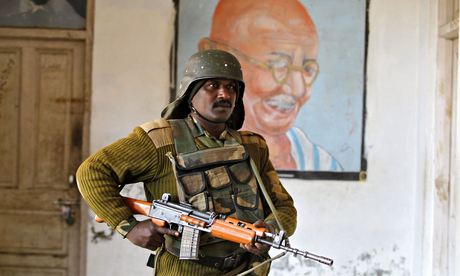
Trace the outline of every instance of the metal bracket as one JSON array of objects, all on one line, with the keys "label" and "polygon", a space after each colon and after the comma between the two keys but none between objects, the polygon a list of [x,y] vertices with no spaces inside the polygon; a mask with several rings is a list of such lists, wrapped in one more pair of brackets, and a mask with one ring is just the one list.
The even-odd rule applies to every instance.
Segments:
[{"label": "metal bracket", "polygon": [[65,200],[60,198],[54,202],[57,206],[58,205],[61,211],[61,217],[67,224],[68,225],[73,225],[75,222],[75,218],[74,213],[72,209],[73,206],[79,206],[80,202],[77,200]]}]

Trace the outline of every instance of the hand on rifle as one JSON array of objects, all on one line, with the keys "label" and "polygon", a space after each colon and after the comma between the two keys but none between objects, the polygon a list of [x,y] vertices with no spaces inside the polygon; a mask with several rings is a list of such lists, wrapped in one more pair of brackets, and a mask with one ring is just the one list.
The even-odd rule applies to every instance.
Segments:
[{"label": "hand on rifle", "polygon": [[179,236],[179,232],[165,227],[161,227],[153,224],[151,220],[146,220],[140,222],[132,228],[129,232],[126,237],[129,240],[134,244],[141,247],[149,249],[153,251],[159,247],[164,243],[164,234],[177,237]]},{"label": "hand on rifle", "polygon": [[[240,244],[240,246],[250,253],[260,256],[269,251],[270,247],[270,246],[265,244],[259,243],[251,243],[247,244]],[[268,230],[266,231],[273,233],[272,228],[271,226],[267,224],[262,220],[257,220],[254,224],[254,226],[260,228],[260,227],[265,228]]]}]

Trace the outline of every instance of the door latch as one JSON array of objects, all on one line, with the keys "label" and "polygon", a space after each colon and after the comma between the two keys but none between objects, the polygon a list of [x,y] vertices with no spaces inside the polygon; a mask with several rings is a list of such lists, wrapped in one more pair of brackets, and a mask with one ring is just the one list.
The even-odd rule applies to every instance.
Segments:
[{"label": "door latch", "polygon": [[79,201],[77,201],[65,200],[60,198],[54,203],[59,206],[61,213],[61,217],[67,224],[68,225],[73,225],[75,221],[75,215],[72,208],[74,206],[79,206]]}]

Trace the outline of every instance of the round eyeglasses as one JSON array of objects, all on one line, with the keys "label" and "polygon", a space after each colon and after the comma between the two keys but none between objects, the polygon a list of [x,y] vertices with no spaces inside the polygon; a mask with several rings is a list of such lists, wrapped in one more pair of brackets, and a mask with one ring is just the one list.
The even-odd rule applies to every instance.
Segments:
[{"label": "round eyeglasses", "polygon": [[212,40],[209,38],[205,38],[206,42],[214,49],[218,47],[218,46],[222,49],[230,52],[238,56],[243,58],[249,62],[263,69],[271,71],[273,78],[277,84],[281,85],[285,83],[291,71],[297,71],[302,73],[303,79],[306,86],[311,86],[315,80],[319,73],[319,65],[315,59],[308,59],[304,60],[302,66],[296,66],[292,64],[292,59],[289,55],[283,54],[275,54],[273,59],[268,60],[267,62],[263,62],[256,59],[237,49],[223,43]]}]

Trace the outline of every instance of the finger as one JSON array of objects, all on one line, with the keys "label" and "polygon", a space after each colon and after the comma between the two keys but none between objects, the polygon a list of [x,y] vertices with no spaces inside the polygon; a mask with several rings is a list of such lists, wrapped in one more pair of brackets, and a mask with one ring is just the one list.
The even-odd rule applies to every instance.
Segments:
[{"label": "finger", "polygon": [[267,252],[270,248],[269,246],[264,244],[256,243],[255,246],[256,247],[258,251],[263,252]]},{"label": "finger", "polygon": [[267,248],[270,246],[262,243],[255,243],[254,245],[255,247],[260,249],[263,248]]},{"label": "finger", "polygon": [[262,220],[257,220],[254,224],[255,227],[265,227],[266,225],[266,223]]},{"label": "finger", "polygon": [[164,234],[177,237],[179,236],[179,232],[178,231],[163,227],[156,227],[156,231],[159,233],[164,235]]},{"label": "finger", "polygon": [[258,249],[251,244],[241,244],[240,246],[247,251],[252,253],[256,253],[254,251]]}]

